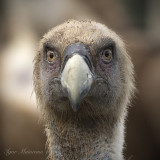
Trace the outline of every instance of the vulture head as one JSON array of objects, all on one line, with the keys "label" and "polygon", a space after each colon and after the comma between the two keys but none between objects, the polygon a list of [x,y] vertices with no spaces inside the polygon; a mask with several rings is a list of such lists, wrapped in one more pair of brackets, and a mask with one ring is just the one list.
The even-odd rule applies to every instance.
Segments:
[{"label": "vulture head", "polygon": [[[34,82],[36,95],[44,118],[46,122],[46,129],[49,147],[49,151],[51,159],[94,159],[114,158],[123,159],[121,154],[123,146],[123,124],[127,109],[126,109],[134,89],[133,66],[129,56],[126,51],[124,44],[120,37],[114,32],[106,27],[105,25],[92,21],[82,21],[70,20],[52,29],[46,34],[40,42],[39,50],[35,58],[34,71]],[[88,148],[89,152],[84,149],[84,143],[86,147],[95,146],[92,148]],[[94,157],[95,153],[98,157]],[[112,151],[111,153],[108,148]]]}]

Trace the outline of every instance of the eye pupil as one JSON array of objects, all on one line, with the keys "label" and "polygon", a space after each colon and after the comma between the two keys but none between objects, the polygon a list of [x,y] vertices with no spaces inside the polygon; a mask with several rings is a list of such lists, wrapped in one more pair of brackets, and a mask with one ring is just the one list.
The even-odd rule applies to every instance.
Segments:
[{"label": "eye pupil", "polygon": [[50,58],[52,59],[54,57],[53,53],[50,53]]},{"label": "eye pupil", "polygon": [[105,51],[105,56],[108,57],[109,56],[109,52],[107,51]]}]

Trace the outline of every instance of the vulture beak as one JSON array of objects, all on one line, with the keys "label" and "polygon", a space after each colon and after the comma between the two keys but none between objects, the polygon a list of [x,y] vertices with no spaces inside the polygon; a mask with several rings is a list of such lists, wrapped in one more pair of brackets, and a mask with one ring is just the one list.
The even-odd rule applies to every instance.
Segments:
[{"label": "vulture beak", "polygon": [[[93,75],[91,71],[92,65],[91,61],[86,49],[84,48],[84,44],[72,44],[74,45],[70,46],[66,52],[66,55],[67,59],[64,63],[63,69],[61,75],[61,81],[62,87],[70,101],[72,107],[75,112],[78,110],[79,105],[81,101],[88,92],[90,90],[93,80]],[[77,47],[78,48],[80,49],[79,52],[75,53],[74,52],[74,51],[78,51]],[[69,52],[67,54],[67,51],[69,51],[71,50],[72,50],[72,54]],[[80,47],[82,47],[83,45],[83,48]]]}]

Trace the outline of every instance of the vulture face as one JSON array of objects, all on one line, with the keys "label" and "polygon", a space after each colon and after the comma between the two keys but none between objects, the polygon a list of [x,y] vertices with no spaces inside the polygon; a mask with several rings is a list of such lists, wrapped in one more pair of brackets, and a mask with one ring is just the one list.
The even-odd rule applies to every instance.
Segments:
[{"label": "vulture face", "polygon": [[95,114],[99,112],[104,112],[110,108],[116,108],[124,100],[129,92],[129,83],[131,72],[132,72],[130,59],[126,53],[122,40],[112,31],[103,25],[92,21],[76,21],[72,20],[54,28],[47,33],[41,41],[39,51],[35,59],[35,87],[39,100],[43,102],[48,107],[55,111],[66,112],[72,112],[76,114],[78,112],[87,112],[89,113],[94,112]]}]

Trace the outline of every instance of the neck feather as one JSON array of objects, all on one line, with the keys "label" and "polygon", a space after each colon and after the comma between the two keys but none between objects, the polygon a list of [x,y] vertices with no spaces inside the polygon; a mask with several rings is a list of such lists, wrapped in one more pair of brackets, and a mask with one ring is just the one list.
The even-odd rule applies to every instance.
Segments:
[{"label": "neck feather", "polygon": [[102,118],[101,120],[97,118],[96,119],[90,119],[84,120],[74,119],[70,118],[69,120],[62,120],[55,118],[57,116],[50,116],[47,124],[46,125],[47,141],[49,154],[49,158],[52,160],[89,160],[87,159],[96,160],[122,160],[123,136],[123,121],[122,119],[116,122],[112,123],[108,123],[107,120]]}]

